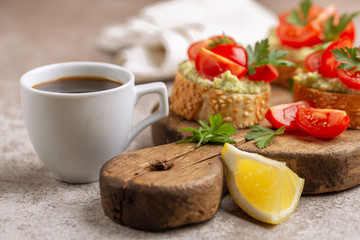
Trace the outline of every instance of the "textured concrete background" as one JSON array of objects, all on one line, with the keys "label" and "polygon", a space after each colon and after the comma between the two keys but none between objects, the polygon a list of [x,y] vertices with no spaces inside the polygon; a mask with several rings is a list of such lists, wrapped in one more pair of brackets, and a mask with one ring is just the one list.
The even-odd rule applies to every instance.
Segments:
[{"label": "textured concrete background", "polygon": [[[254,220],[241,211],[228,194],[224,198],[220,208],[214,218],[204,223],[156,233],[136,230],[119,225],[113,222],[104,215],[101,207],[98,183],[79,185],[71,185],[55,181],[36,155],[27,135],[20,108],[19,85],[20,76],[26,71],[34,67],[55,62],[81,60],[110,62],[111,58],[96,49],[94,41],[103,26],[123,21],[132,14],[136,14],[140,8],[154,1],[150,0],[104,0],[100,1],[90,0],[64,0],[60,1],[36,0],[0,0],[0,218],[0,239],[176,239],[332,239],[359,239],[360,233],[360,188],[357,187],[343,192],[316,196],[303,196],[294,214],[285,222],[278,226],[270,226]],[[149,113],[156,100],[150,97],[141,100],[135,114],[136,121]],[[128,151],[151,146],[150,129],[146,129],[129,148]],[[277,12],[296,4],[296,2],[276,0],[272,1],[260,0],[264,5]],[[360,9],[358,1],[354,0],[339,1],[335,1],[341,12]],[[314,1],[324,6],[327,1]],[[359,30],[360,23],[358,18],[356,24]]]}]

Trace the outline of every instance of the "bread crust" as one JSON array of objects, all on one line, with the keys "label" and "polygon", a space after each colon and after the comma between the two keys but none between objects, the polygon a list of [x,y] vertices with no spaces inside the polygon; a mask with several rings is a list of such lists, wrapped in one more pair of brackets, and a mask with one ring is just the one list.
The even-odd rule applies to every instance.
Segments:
[{"label": "bread crust", "polygon": [[175,79],[170,101],[170,109],[172,110],[177,114],[189,120],[201,120],[208,121],[209,114],[221,114],[225,122],[228,122],[236,128],[245,128],[259,123],[263,119],[268,107],[268,101],[270,94],[270,86],[269,84],[266,92],[258,94],[243,94],[226,92],[221,90],[202,86],[191,81],[182,76],[180,72],[175,73]]},{"label": "bread crust", "polygon": [[335,93],[320,91],[315,89],[304,87],[299,84],[295,82],[293,90],[294,96],[294,101],[309,100],[313,101],[317,108],[324,108],[337,109],[346,111],[350,119],[349,128],[354,129],[360,129],[360,95],[350,94]]},{"label": "bread crust", "polygon": [[280,66],[275,66],[279,73],[279,77],[274,80],[273,83],[281,86],[285,88],[290,89],[292,86],[292,79],[295,74],[297,69],[296,67]]}]

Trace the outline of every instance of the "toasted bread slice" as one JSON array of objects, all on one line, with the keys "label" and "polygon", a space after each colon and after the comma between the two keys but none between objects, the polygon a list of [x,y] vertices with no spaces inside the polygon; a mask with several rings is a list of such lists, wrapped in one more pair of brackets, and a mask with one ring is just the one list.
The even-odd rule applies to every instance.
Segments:
[{"label": "toasted bread slice", "polygon": [[208,121],[209,114],[221,114],[225,122],[228,122],[236,128],[245,128],[259,123],[263,119],[268,107],[268,101],[270,94],[270,84],[267,85],[267,91],[259,94],[245,94],[225,92],[221,90],[202,86],[191,81],[182,76],[180,72],[175,73],[175,80],[170,100],[170,107],[176,114],[180,115],[189,120],[201,120]]},{"label": "toasted bread slice", "polygon": [[349,128],[356,129],[360,129],[360,95],[328,92],[318,90],[302,86],[295,81],[293,90],[294,96],[294,101],[309,100],[313,101],[317,108],[324,108],[344,110],[349,115],[350,119],[350,123]]}]

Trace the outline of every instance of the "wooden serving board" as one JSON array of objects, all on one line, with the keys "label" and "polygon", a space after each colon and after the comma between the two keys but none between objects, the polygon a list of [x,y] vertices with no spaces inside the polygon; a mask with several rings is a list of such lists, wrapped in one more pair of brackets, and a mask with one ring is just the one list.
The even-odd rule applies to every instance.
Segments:
[{"label": "wooden serving board", "polygon": [[[177,131],[183,127],[199,127],[197,122],[185,120],[172,112],[169,116],[153,125],[152,129],[154,142],[157,146],[128,153],[119,156],[107,162],[103,167],[100,174],[100,193],[105,214],[114,221],[130,227],[148,230],[160,230],[204,221],[214,216],[220,204],[222,195],[226,190],[226,184],[220,155],[223,147],[219,145],[206,145],[196,149],[194,143],[180,144],[172,143],[178,140],[188,137],[190,133]],[[233,137],[238,148],[246,151],[253,152],[284,162],[301,177],[305,179],[304,193],[315,194],[344,190],[360,184],[360,130],[348,130],[339,136],[331,140],[322,140],[314,138],[301,131],[294,133],[287,133],[275,137],[271,145],[264,149],[259,149],[255,146],[253,141],[246,142],[244,138],[248,129],[238,131]],[[290,93],[279,88],[273,87],[269,105],[291,102],[292,98]],[[269,126],[265,119],[261,125]]]},{"label": "wooden serving board", "polygon": [[[249,129],[241,129],[232,137],[237,141],[236,145],[239,149],[250,152],[257,153],[276,160],[286,162],[287,166],[295,172],[301,177],[305,179],[304,194],[317,194],[344,190],[356,186],[360,184],[360,130],[347,130],[337,137],[329,140],[323,140],[315,138],[302,131],[298,131],[293,133],[287,133],[275,137],[273,142],[269,146],[264,149],[259,149],[255,146],[254,141],[245,142],[244,136]],[[171,111],[169,116],[153,125],[153,140],[155,145],[159,145],[180,140],[189,137],[189,133],[182,131],[178,131],[179,128],[188,127],[198,128],[200,126],[197,122],[185,120]],[[269,105],[273,105],[292,102],[292,96],[290,92],[273,85]],[[271,128],[271,125],[264,119],[261,125]]]}]

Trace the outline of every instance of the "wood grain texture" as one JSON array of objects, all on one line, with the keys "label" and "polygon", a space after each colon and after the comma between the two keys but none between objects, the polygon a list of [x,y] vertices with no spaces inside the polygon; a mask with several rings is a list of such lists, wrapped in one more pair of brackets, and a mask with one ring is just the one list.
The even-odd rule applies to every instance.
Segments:
[{"label": "wood grain texture", "polygon": [[[257,153],[276,160],[285,162],[289,167],[301,177],[305,179],[304,194],[317,194],[344,190],[356,186],[360,184],[360,131],[356,130],[347,130],[339,136],[330,140],[323,140],[312,137],[302,131],[298,131],[294,133],[287,133],[275,137],[273,142],[269,146],[264,149],[260,149],[255,146],[254,141],[245,142],[244,136],[249,129],[238,130],[238,132],[232,137],[237,141],[236,145],[239,149],[250,152]],[[171,111],[169,117],[153,125],[153,140],[156,145],[164,144],[164,143],[189,137],[188,132],[177,132],[175,136],[171,134],[181,127],[188,126],[198,128],[198,123],[185,120],[172,112]],[[271,126],[265,119],[261,124],[265,126]],[[166,138],[157,136],[169,136]]]},{"label": "wood grain texture", "polygon": [[219,207],[222,197],[224,180],[223,167],[218,154],[222,147],[207,147],[194,150],[194,145],[167,144],[169,145],[155,147],[124,154],[111,160],[104,165],[101,171],[100,182],[100,190],[103,208],[106,215],[116,222],[130,227],[147,230],[160,230],[204,221],[214,216]]},{"label": "wood grain texture", "polygon": [[[195,149],[195,143],[175,144],[175,141],[189,137],[191,133],[177,130],[183,127],[199,127],[198,122],[186,120],[171,111],[168,117],[158,122],[152,126],[153,140],[157,146],[123,154],[111,160],[104,165],[100,174],[100,190],[103,208],[106,215],[116,222],[130,227],[147,230],[161,230],[204,221],[210,219],[216,212],[219,207],[223,192],[227,190],[220,156],[222,149],[222,145],[206,145]],[[339,136],[331,140],[323,140],[312,137],[301,131],[276,136],[270,146],[264,149],[259,149],[254,145],[254,141],[245,142],[244,136],[249,129],[243,129],[237,131],[232,138],[236,141],[236,147],[245,151],[257,153],[279,161],[283,161],[295,172],[301,177],[305,179],[304,194],[317,194],[344,190],[360,184],[360,130],[348,130]],[[273,87],[269,105],[274,105],[293,101],[290,93],[278,87]],[[271,126],[265,119],[260,125]]]}]

